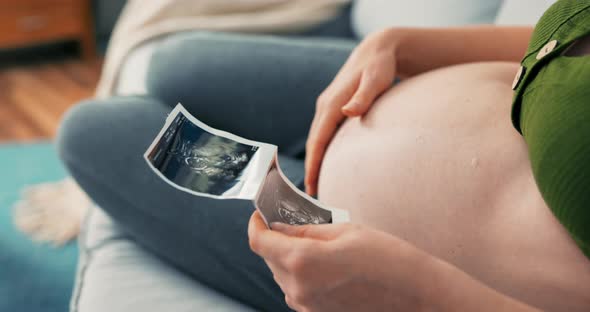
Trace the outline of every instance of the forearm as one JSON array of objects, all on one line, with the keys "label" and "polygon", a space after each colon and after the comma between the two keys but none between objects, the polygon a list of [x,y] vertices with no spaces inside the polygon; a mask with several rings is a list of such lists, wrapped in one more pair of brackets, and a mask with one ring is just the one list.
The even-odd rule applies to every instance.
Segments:
[{"label": "forearm", "polygon": [[397,61],[397,71],[401,77],[411,76],[442,67],[465,63],[489,61],[509,61],[518,62],[523,57],[532,33],[533,27],[508,27],[486,26],[475,26],[471,27],[430,29],[412,28],[401,28],[386,30],[391,32],[392,40],[396,41],[395,46],[395,53]]},{"label": "forearm", "polygon": [[453,266],[443,261],[436,259],[432,259],[431,264],[431,269],[428,276],[423,278],[424,288],[426,289],[427,295],[432,301],[426,306],[435,310],[444,311],[492,311],[497,312],[501,311],[520,312],[531,312],[539,310],[500,293],[473,278],[464,272]]}]

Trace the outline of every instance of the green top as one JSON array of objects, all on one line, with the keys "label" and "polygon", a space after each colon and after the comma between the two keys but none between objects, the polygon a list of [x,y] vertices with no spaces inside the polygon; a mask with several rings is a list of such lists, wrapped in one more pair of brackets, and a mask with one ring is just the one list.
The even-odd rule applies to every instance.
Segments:
[{"label": "green top", "polygon": [[521,63],[520,75],[515,78],[515,93],[512,114],[512,120],[515,127],[523,136],[527,144],[532,168],[536,183],[546,203],[584,253],[590,258],[590,56],[564,56],[562,52],[578,39],[590,34],[590,0],[559,0],[543,16],[537,25],[526,54]]},{"label": "green top", "polygon": [[[520,122],[520,114],[522,97],[524,92],[528,85],[545,65],[553,59],[561,54],[563,50],[576,40],[590,33],[590,1],[584,0],[560,0],[550,7],[544,14],[539,21],[534,31],[526,53],[521,63],[525,73],[515,91],[512,114],[512,121],[516,129],[521,133]],[[552,40],[557,40],[557,46],[548,54],[540,60],[537,59],[537,55],[544,46]]]}]

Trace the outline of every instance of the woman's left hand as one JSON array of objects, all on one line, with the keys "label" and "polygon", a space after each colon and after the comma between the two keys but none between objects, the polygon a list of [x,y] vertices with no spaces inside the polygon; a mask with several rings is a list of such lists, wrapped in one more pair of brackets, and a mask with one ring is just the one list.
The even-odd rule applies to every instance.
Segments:
[{"label": "woman's left hand", "polygon": [[251,218],[249,226],[249,237],[252,250],[262,257],[272,271],[275,279],[285,294],[286,303],[293,309],[299,311],[417,311],[429,305],[425,300],[428,296],[424,292],[431,283],[428,266],[433,258],[404,241],[386,233],[370,229],[359,225],[343,224],[290,226],[283,224],[272,224],[273,231],[268,229],[257,211]]}]

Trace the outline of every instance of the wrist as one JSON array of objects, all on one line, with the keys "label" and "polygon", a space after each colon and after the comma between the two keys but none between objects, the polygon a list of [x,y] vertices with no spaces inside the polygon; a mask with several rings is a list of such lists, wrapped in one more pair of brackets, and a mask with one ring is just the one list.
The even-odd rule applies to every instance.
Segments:
[{"label": "wrist", "polygon": [[397,75],[403,77],[407,77],[412,75],[412,70],[410,70],[413,66],[416,55],[413,42],[416,40],[417,30],[410,28],[390,28],[386,30],[387,34],[387,39],[391,44],[391,50],[395,60]]},{"label": "wrist", "polygon": [[[446,262],[427,253],[404,241],[389,235],[384,245],[396,247],[387,249],[389,254],[382,259],[387,259],[383,266],[377,266],[376,279],[384,282],[391,294],[391,298],[404,298],[405,308],[402,310],[415,311],[524,311],[528,312],[537,310],[500,293],[473,278],[465,272]],[[396,302],[391,306],[396,306],[400,302]]]},{"label": "wrist", "polygon": [[421,299],[419,302],[419,311],[454,311],[451,307],[449,300],[448,290],[449,284],[453,282],[447,264],[436,257],[421,251],[420,254],[413,262],[416,266],[414,270],[416,278],[416,289],[418,289],[418,295]]},{"label": "wrist", "polygon": [[509,311],[514,312],[519,311],[526,312],[539,311],[531,307],[499,292],[482,283],[456,267],[438,258],[432,257],[431,262],[428,266],[430,276],[424,285],[424,290],[423,294],[427,299],[424,303],[424,310],[431,311],[456,311],[460,310],[471,311]]},{"label": "wrist", "polygon": [[441,307],[439,296],[441,296],[438,285],[443,285],[444,281],[440,280],[435,283],[432,281],[434,276],[442,275],[442,268],[439,268],[439,263],[438,259],[408,243],[404,241],[400,244],[399,238],[391,237],[397,241],[391,244],[397,247],[388,250],[392,255],[387,259],[394,259],[397,269],[385,268],[386,272],[382,272],[384,277],[386,275],[390,290],[396,293],[403,293],[402,297],[408,298],[407,307],[403,310],[414,311],[440,311]]},{"label": "wrist", "polygon": [[[449,311],[454,311],[453,307],[456,309],[459,302],[458,296],[464,291],[458,291],[458,289],[462,289],[466,286],[460,284],[457,280],[459,271],[457,269],[442,260],[433,258],[430,262],[427,273],[428,277],[424,279],[422,284],[423,294],[428,300],[425,301],[426,310]],[[463,295],[467,295],[466,291]]]}]

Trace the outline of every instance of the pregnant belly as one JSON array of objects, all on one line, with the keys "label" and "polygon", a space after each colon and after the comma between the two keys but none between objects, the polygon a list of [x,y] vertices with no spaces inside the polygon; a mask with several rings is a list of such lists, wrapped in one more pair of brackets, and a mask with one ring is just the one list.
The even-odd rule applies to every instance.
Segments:
[{"label": "pregnant belly", "polygon": [[[408,80],[396,86],[379,99],[364,118],[349,119],[339,130],[326,153],[320,177],[320,199],[331,205],[348,209],[354,221],[367,224],[394,233],[436,253],[452,252],[458,246],[441,246],[441,240],[452,240],[452,236],[457,235],[456,227],[473,226],[492,212],[491,208],[499,204],[501,194],[511,187],[510,182],[526,174],[528,162],[525,143],[510,123],[510,105],[512,93],[507,83],[515,70],[511,64],[495,63],[457,66],[428,73]],[[472,220],[466,225],[465,219]]]},{"label": "pregnant belly", "polygon": [[[321,170],[319,186],[319,199],[331,206],[349,210],[353,222],[363,223],[396,235],[435,255],[448,261],[497,288],[522,299],[549,308],[561,301],[555,294],[565,295],[555,289],[566,289],[571,296],[572,281],[581,278],[590,285],[590,265],[544,203],[534,183],[523,138],[511,127],[510,115],[512,93],[510,85],[518,64],[502,63],[484,63],[456,66],[434,71],[406,80],[383,95],[364,118],[350,119],[341,126],[328,149]],[[549,277],[531,287],[531,281],[539,280],[539,271],[549,272]],[[547,253],[547,246],[551,246],[553,252]]]}]

